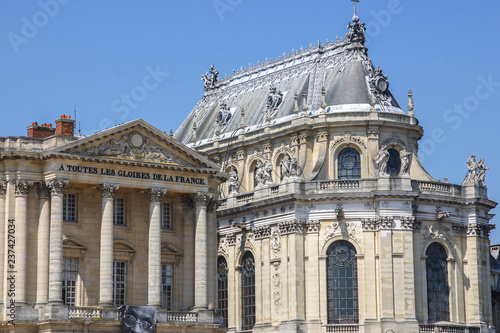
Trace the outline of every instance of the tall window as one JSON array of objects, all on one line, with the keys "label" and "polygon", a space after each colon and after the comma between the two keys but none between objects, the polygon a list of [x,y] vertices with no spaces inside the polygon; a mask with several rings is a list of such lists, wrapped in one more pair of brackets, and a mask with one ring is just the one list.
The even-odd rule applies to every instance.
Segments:
[{"label": "tall window", "polygon": [[62,292],[62,298],[65,305],[72,306],[76,306],[77,281],[78,277],[78,259],[74,258],[64,258],[63,263],[63,269]]},{"label": "tall window", "polygon": [[427,281],[428,316],[428,321],[449,321],[449,289],[447,275],[447,255],[443,246],[438,243],[431,243],[426,251],[427,261],[426,259]]},{"label": "tall window", "polygon": [[126,297],[126,262],[122,261],[113,261],[113,295],[114,305],[117,306],[125,305]]},{"label": "tall window", "polygon": [[227,267],[227,263],[224,257],[218,257],[217,278],[218,278],[217,283],[218,288],[217,291],[217,296],[218,306],[217,306],[219,313],[223,318],[223,323],[224,327],[228,327],[228,284]]},{"label": "tall window", "polygon": [[123,198],[115,198],[113,208],[113,224],[116,225],[125,225],[125,199]]},{"label": "tall window", "polygon": [[386,173],[390,175],[391,176],[398,176],[398,175],[400,171],[401,164],[400,155],[399,151],[395,149],[388,149],[389,155],[389,159],[387,163],[387,168]]},{"label": "tall window", "polygon": [[161,205],[161,228],[167,230],[171,230],[172,228],[171,209],[171,204],[164,201]]},{"label": "tall window", "polygon": [[338,241],[329,246],[327,253],[327,302],[328,324],[354,324],[358,323],[358,291],[357,268],[356,251],[353,245],[346,241]]},{"label": "tall window", "polygon": [[75,194],[64,194],[63,197],[63,221],[66,222],[77,222],[76,218],[77,216],[76,211],[77,199],[77,195]]},{"label": "tall window", "polygon": [[241,272],[241,308],[242,330],[251,330],[255,324],[255,263],[253,255],[249,252],[248,252],[243,256]]},{"label": "tall window", "polygon": [[173,307],[173,264],[162,264],[161,288],[161,303],[162,307],[168,311],[172,311]]},{"label": "tall window", "polygon": [[352,148],[346,148],[341,151],[338,156],[338,179],[357,179],[361,178],[361,168],[360,155],[358,151]]}]

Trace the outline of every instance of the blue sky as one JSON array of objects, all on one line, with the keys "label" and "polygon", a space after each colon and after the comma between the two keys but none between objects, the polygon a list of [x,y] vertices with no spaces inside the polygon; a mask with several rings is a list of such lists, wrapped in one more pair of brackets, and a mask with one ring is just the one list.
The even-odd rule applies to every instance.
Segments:
[{"label": "blue sky", "polygon": [[[318,41],[325,42],[345,35],[347,22],[352,18],[352,3],[347,0],[206,0],[132,1],[60,0],[22,1],[2,0],[0,4],[0,99],[1,119],[0,136],[26,135],[26,127],[35,121],[51,123],[62,114],[74,115],[73,111],[76,104],[78,125],[82,134],[89,134],[125,122],[140,118],[167,132],[177,128],[203,94],[201,76],[213,63],[222,75],[257,62],[275,58]],[[424,166],[435,178],[461,184],[467,170],[465,161],[474,153],[478,158],[483,157],[489,170],[486,177],[490,199],[500,202],[500,64],[500,27],[500,2],[464,1],[362,0],[358,5],[358,15],[367,25],[369,55],[376,66],[380,66],[389,77],[391,91],[402,106],[407,105],[407,91],[411,88],[414,94],[416,115],[425,131],[419,154]],[[500,230],[494,230],[491,237],[493,243],[500,243]]]}]

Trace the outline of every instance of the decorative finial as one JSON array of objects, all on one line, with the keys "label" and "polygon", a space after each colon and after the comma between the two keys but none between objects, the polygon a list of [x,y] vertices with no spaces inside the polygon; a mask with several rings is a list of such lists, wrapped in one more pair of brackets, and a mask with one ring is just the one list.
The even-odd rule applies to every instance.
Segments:
[{"label": "decorative finial", "polygon": [[241,113],[241,119],[240,128],[242,129],[246,127],[244,120],[245,112],[244,108],[241,108],[240,115]]},{"label": "decorative finial", "polygon": [[373,83],[372,82],[370,89],[370,103],[371,109],[370,111],[374,112],[376,111],[375,107],[376,103],[375,96],[375,91]]},{"label": "decorative finial", "polygon": [[295,93],[294,98],[294,107],[293,112],[294,114],[298,114],[299,113],[298,102],[298,95],[299,94]]},{"label": "decorative finial", "polygon": [[303,91],[303,100],[302,98],[303,104],[302,109],[305,113],[308,110],[306,96],[307,96],[306,91]]},{"label": "decorative finial", "polygon": [[324,86],[322,88],[321,94],[322,92],[322,102],[321,107],[322,109],[322,113],[326,113],[326,106],[327,108],[326,99],[326,90]]},{"label": "decorative finial", "polygon": [[197,128],[196,121],[196,117],[194,118],[193,127],[193,142],[195,143],[197,140],[197,134],[196,132]]},{"label": "decorative finial", "polygon": [[412,95],[412,90],[410,89],[408,93],[409,101],[408,107],[407,108],[409,112],[409,115],[413,116],[414,112],[414,101]]},{"label": "decorative finial", "polygon": [[174,130],[170,129],[170,136],[173,137],[173,131]]},{"label": "decorative finial", "polygon": [[359,0],[351,0],[354,4],[354,15],[352,19],[354,23],[359,22],[359,17],[357,15],[357,2],[361,1]]}]

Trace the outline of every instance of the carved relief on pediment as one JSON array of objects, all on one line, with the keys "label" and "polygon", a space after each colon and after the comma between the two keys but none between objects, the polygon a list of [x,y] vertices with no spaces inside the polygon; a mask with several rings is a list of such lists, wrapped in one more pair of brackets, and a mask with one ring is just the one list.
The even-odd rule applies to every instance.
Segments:
[{"label": "carved relief on pediment", "polygon": [[85,149],[79,152],[84,155],[105,156],[113,157],[130,160],[136,160],[150,162],[170,163],[175,164],[185,165],[185,164],[161,147],[153,142],[147,137],[136,131],[125,135],[124,135],[119,138],[113,138],[96,146]]}]

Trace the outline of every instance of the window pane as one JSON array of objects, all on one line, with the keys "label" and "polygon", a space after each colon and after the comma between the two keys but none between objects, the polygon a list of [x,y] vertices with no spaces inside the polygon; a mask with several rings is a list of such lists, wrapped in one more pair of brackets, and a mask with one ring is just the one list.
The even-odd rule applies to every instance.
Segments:
[{"label": "window pane", "polygon": [[388,160],[386,173],[390,175],[391,176],[398,176],[398,175],[400,171],[401,164],[400,157],[400,152],[395,149],[388,149],[389,155],[389,160]]},{"label": "window pane", "polygon": [[360,155],[358,151],[352,148],[347,148],[342,150],[339,154],[338,159],[338,179],[357,179],[361,178],[361,170]]},{"label": "window pane", "polygon": [[113,224],[116,225],[125,225],[125,199],[123,198],[117,198],[114,200],[113,211]]},{"label": "window pane", "polygon": [[352,244],[346,241],[337,241],[330,246],[327,252],[327,302],[328,324],[354,324],[358,323],[358,297],[357,268],[356,251]]},{"label": "window pane", "polygon": [[64,194],[63,197],[63,221],[66,222],[76,222],[76,209],[77,195],[75,194]]},{"label": "window pane", "polygon": [[449,290],[447,278],[447,255],[443,246],[437,243],[432,243],[428,248],[426,252],[427,258],[426,262],[427,276],[428,319],[430,321],[449,321]]},{"label": "window pane", "polygon": [[242,307],[241,311],[242,325],[242,330],[251,330],[255,324],[255,263],[253,255],[248,251],[243,257],[242,263],[241,284],[241,301]]},{"label": "window pane", "polygon": [[161,290],[161,303],[162,307],[171,312],[173,308],[173,264],[162,264],[162,274],[161,279],[162,283]]},{"label": "window pane", "polygon": [[117,306],[125,305],[126,297],[126,262],[120,262],[113,262],[113,278],[114,300],[114,305]]},{"label": "window pane", "polygon": [[228,327],[228,286],[227,267],[227,263],[224,257],[218,257],[217,277],[217,281],[218,287],[217,291],[218,299],[218,309],[219,313],[223,318],[223,323],[224,327]]},{"label": "window pane", "polygon": [[170,203],[168,203],[164,202],[163,204],[162,202],[161,217],[161,228],[164,229],[171,230],[172,228],[171,215],[171,207]]},{"label": "window pane", "polygon": [[75,258],[63,258],[63,269],[62,292],[62,298],[65,305],[72,306],[76,306],[76,300],[78,272],[78,260]]}]

